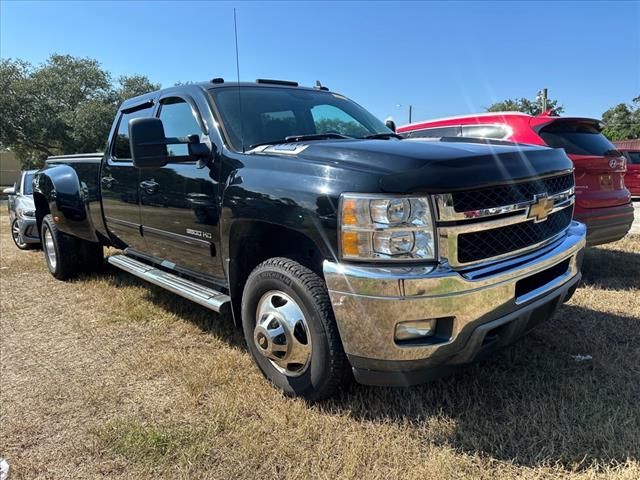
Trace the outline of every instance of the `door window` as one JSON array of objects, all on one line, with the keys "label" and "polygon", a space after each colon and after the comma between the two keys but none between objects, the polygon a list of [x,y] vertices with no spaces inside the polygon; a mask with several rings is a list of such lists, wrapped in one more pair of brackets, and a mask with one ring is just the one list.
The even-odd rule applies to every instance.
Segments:
[{"label": "door window", "polygon": [[22,191],[21,193],[24,195],[32,195],[33,193],[33,189],[32,184],[34,173],[30,172],[31,173],[25,173],[23,182]]},{"label": "door window", "polygon": [[[201,135],[202,131],[195,117],[191,107],[187,102],[180,98],[170,98],[163,102],[161,108],[159,117],[163,122],[164,129],[166,137],[185,137],[193,135]],[[184,144],[167,145],[167,152],[169,157],[184,157],[188,156],[188,145]]]},{"label": "door window", "polygon": [[430,138],[453,137],[460,137],[460,126],[448,126],[446,127],[441,127],[429,128],[421,130],[412,131],[404,134],[407,138]]},{"label": "door window", "polygon": [[154,107],[149,107],[122,114],[119,123],[113,150],[113,156],[119,160],[130,160],[131,156],[128,125],[131,119],[151,116]]},{"label": "door window", "polygon": [[462,126],[462,136],[465,137],[479,138],[496,139],[504,139],[510,134],[509,128],[503,125],[470,125],[468,126]]}]

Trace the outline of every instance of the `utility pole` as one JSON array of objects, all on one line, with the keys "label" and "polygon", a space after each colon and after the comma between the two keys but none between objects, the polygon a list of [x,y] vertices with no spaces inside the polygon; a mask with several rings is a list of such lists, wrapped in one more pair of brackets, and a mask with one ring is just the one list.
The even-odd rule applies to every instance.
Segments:
[{"label": "utility pole", "polygon": [[412,105],[396,104],[396,108],[403,108],[406,106],[408,109],[408,123],[412,123],[412,112],[413,108]]},{"label": "utility pole", "polygon": [[547,111],[548,107],[548,90],[547,88],[543,88],[539,93],[541,99],[542,105],[542,111],[543,113]]}]

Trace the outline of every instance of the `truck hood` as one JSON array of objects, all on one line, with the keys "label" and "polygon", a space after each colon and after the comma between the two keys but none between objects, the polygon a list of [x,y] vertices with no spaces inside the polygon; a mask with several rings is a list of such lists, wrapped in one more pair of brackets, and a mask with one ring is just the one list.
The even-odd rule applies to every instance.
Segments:
[{"label": "truck hood", "polygon": [[394,193],[421,191],[437,193],[484,187],[564,172],[572,169],[572,163],[562,149],[558,149],[509,143],[499,144],[490,144],[456,141],[404,140],[337,140],[269,146],[255,153],[293,155],[307,161],[332,165],[338,167],[381,174],[380,186],[383,191]]}]

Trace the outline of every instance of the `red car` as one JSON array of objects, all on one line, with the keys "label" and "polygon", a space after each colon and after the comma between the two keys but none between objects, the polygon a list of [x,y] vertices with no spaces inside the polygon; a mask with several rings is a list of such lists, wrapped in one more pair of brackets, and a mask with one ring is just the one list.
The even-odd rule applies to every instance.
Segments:
[{"label": "red car", "polygon": [[587,225],[587,245],[591,246],[615,241],[623,237],[630,229],[634,216],[630,193],[624,183],[627,161],[611,142],[601,133],[602,123],[596,119],[572,117],[556,117],[545,114],[534,116],[516,112],[476,114],[415,123],[397,128],[397,132],[407,138],[434,137],[468,137],[494,139],[559,148],[563,148],[573,162],[575,168],[576,190],[576,202],[574,217]]},{"label": "red car", "polygon": [[630,140],[613,142],[616,147],[627,159],[627,172],[625,176],[625,185],[630,190],[632,197],[640,197],[640,139],[636,140]]}]

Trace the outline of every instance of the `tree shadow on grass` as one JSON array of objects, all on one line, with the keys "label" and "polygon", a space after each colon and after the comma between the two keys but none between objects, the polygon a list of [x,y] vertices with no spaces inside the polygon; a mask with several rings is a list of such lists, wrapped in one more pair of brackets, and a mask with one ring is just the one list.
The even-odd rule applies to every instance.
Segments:
[{"label": "tree shadow on grass", "polygon": [[582,271],[584,284],[606,289],[640,289],[640,252],[636,253],[627,251],[615,250],[595,247],[586,249],[584,259]]},{"label": "tree shadow on grass", "polygon": [[[565,306],[548,322],[540,326],[521,341],[483,362],[472,365],[453,376],[420,386],[408,388],[377,388],[354,386],[339,399],[318,407],[327,411],[345,411],[354,418],[363,421],[390,421],[409,426],[424,442],[448,445],[462,452],[484,455],[526,466],[559,464],[570,470],[640,459],[640,348],[640,319],[599,312],[576,306]],[[592,355],[592,361],[577,361],[573,355]]]}]

